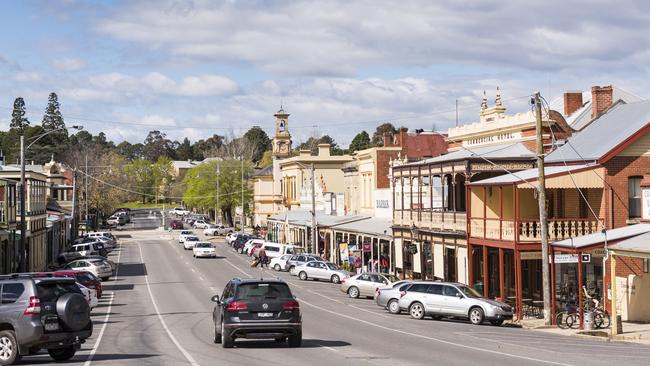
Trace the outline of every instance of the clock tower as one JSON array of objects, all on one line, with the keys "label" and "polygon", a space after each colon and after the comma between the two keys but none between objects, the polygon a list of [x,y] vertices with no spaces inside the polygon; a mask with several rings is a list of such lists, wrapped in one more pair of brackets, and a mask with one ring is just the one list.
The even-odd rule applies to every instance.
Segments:
[{"label": "clock tower", "polygon": [[288,118],[290,114],[285,112],[282,108],[274,114],[275,118],[275,134],[272,141],[273,147],[272,154],[274,158],[286,158],[291,157],[291,136],[288,129]]}]

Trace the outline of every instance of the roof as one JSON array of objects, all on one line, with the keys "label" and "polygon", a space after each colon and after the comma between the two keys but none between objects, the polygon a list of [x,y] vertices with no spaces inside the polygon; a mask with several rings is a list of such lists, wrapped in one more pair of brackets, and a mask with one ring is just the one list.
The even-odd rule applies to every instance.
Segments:
[{"label": "roof", "polygon": [[432,158],[405,164],[405,166],[412,165],[418,165],[432,163],[448,162],[449,161],[471,159],[480,159],[484,158],[491,159],[532,159],[536,155],[521,143],[518,142],[513,144],[489,146],[473,148],[465,148]]},{"label": "roof", "polygon": [[[468,185],[474,186],[493,185],[516,184],[530,181],[534,181],[538,179],[538,168],[531,169],[525,170],[514,173],[510,173],[474,182],[468,183]],[[599,166],[595,164],[581,164],[583,165],[555,166],[545,166],[544,171],[547,178],[549,178],[555,175],[563,175],[570,172],[574,172]]]},{"label": "roof", "polygon": [[619,242],[607,247],[610,249],[617,251],[633,252],[650,254],[650,232],[646,232],[648,233],[641,234]]},{"label": "roof", "polygon": [[649,125],[650,119],[650,100],[633,103],[616,105],[594,121],[576,135],[569,139],[569,143],[563,145],[552,152],[544,160],[548,163],[568,161],[598,161],[611,151],[629,139],[640,130]]},{"label": "roof", "polygon": [[334,226],[333,229],[339,231],[354,232],[376,236],[385,237],[392,240],[392,218],[382,218],[372,217],[370,218],[361,220],[338,225]]},{"label": "roof", "polygon": [[[304,226],[310,226],[312,218],[311,212],[308,210],[292,210],[280,213],[279,213],[268,218],[267,220],[287,222],[287,214],[289,224]],[[329,227],[369,218],[369,216],[355,215],[334,216],[325,214],[317,211],[316,214],[316,221],[318,226],[325,227]]]},{"label": "roof", "polygon": [[638,224],[607,230],[603,234],[602,232],[580,236],[571,239],[567,239],[551,243],[551,246],[569,248],[580,248],[592,246],[607,242],[608,241],[613,241],[625,239],[647,233],[650,233],[650,224]]},{"label": "roof", "polygon": [[253,174],[253,177],[260,176],[273,176],[273,165],[270,165],[257,171]]}]

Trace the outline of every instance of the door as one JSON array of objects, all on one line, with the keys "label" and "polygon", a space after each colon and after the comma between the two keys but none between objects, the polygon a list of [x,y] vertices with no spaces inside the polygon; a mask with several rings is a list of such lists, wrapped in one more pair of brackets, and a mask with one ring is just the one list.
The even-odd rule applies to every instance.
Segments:
[{"label": "door", "polygon": [[443,292],[443,312],[447,314],[454,315],[463,316],[467,315],[468,311],[465,311],[465,298],[455,286],[444,285]]},{"label": "door", "polygon": [[360,295],[361,296],[371,296],[374,292],[374,288],[372,280],[370,275],[366,273],[360,275],[357,279],[357,284],[359,289]]},{"label": "door", "polygon": [[319,278],[318,272],[317,263],[313,262],[309,262],[305,264],[304,269],[304,270],[308,276],[308,277],[315,278]]},{"label": "door", "polygon": [[377,288],[382,287],[388,286],[388,281],[382,276],[381,275],[373,274],[372,276],[371,274],[372,283],[371,294],[368,296],[374,296]]},{"label": "door", "polygon": [[314,262],[316,265],[316,269],[318,276],[319,279],[328,279],[330,278],[329,273],[329,271],[325,263],[321,262]]},{"label": "door", "polygon": [[425,298],[427,310],[429,312],[439,314],[444,312],[442,308],[443,298],[442,300],[443,290],[443,285],[439,284],[431,284],[428,288]]}]

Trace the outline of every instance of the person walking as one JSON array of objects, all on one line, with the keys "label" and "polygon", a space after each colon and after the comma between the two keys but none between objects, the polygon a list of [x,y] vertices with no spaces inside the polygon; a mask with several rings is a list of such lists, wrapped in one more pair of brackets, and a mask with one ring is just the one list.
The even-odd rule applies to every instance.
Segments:
[{"label": "person walking", "polygon": [[265,264],[268,269],[268,257],[264,248],[265,247],[261,247],[258,252],[257,254],[259,259],[259,263],[261,268],[264,268]]}]

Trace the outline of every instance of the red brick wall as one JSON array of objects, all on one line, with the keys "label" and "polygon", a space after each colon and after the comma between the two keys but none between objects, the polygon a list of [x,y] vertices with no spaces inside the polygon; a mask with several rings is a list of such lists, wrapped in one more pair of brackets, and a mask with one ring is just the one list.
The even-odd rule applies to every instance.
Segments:
[{"label": "red brick wall", "polygon": [[574,92],[564,92],[564,116],[568,116],[572,114],[577,110],[582,107],[583,103],[582,95],[582,91],[578,91]]},{"label": "red brick wall", "polygon": [[388,177],[389,171],[389,160],[398,158],[399,152],[397,151],[387,151],[377,150],[377,161],[375,162],[377,169],[377,173],[376,188],[380,189],[383,188],[390,188],[390,182]]},{"label": "red brick wall", "polygon": [[[628,178],[632,176],[643,176],[650,173],[650,157],[643,156],[639,157],[628,157],[618,156],[613,158],[604,164],[606,171],[606,181],[611,188],[606,189],[603,197],[604,203],[601,207],[605,210],[606,223],[609,229],[612,222],[614,228],[625,226],[629,217],[628,204]],[[614,192],[612,204],[613,208],[613,218],[611,214],[611,208],[609,204],[610,189]]]},{"label": "red brick wall", "polygon": [[612,105],[613,101],[613,90],[611,85],[607,86],[602,86],[604,87],[596,86],[592,86],[592,118],[594,118],[601,113],[607,110]]}]

